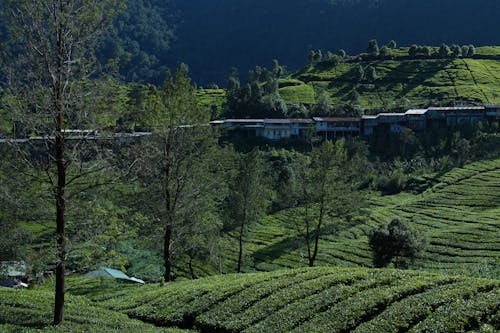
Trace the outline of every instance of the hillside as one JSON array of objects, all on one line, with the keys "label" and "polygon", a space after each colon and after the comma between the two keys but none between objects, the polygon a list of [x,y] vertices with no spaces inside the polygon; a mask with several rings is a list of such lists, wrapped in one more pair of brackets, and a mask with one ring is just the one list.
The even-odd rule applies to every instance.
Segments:
[{"label": "hillside", "polygon": [[[375,58],[365,53],[354,56],[349,56],[339,63],[327,60],[313,63],[278,80],[279,94],[289,108],[280,117],[304,117],[304,114],[294,114],[300,104],[316,110],[315,114],[327,115],[350,112],[359,108],[367,114],[399,111],[415,108],[433,106],[463,104],[476,105],[500,103],[500,46],[478,47],[473,57],[451,57],[444,59],[436,55],[427,57],[419,56],[412,58],[408,56],[408,46],[390,50],[387,56]],[[203,106],[220,110],[226,98],[224,89],[200,89],[199,94]],[[438,47],[429,47],[432,53],[438,53]],[[246,117],[256,117],[250,108]],[[375,77],[371,78],[367,73],[373,70]],[[237,109],[228,112],[239,114]],[[363,75],[360,79],[360,67]],[[315,108],[319,103],[323,106]],[[274,113],[272,117],[279,117]]]},{"label": "hillside", "polygon": [[[334,66],[324,62],[303,69],[291,75],[291,80],[283,80],[282,84],[287,86],[280,89],[280,94],[289,103],[311,104],[315,101],[319,92],[326,92],[334,106],[351,105],[359,103],[364,110],[387,110],[440,104],[469,103],[500,103],[500,57],[500,47],[478,48],[477,57],[470,59],[420,59],[414,60],[406,58],[407,48],[394,50],[394,59],[353,62],[347,62]],[[364,79],[358,82],[357,71],[360,65],[366,74],[369,67],[375,68],[376,80]],[[481,59],[487,55],[492,59]]]},{"label": "hillside", "polygon": [[[219,276],[192,281],[170,283],[163,287],[157,285],[141,286],[112,286],[108,289],[103,286],[103,281],[70,280],[68,290],[70,294],[67,312],[68,322],[56,331],[72,330],[110,332],[129,330],[145,332],[183,332],[165,327],[182,327],[202,332],[473,332],[482,329],[500,329],[498,314],[500,294],[500,282],[492,280],[475,279],[410,271],[355,269],[314,268],[251,274]],[[10,291],[0,290],[0,328],[6,332],[17,332],[23,327],[45,327],[50,317],[50,293],[42,291]],[[144,324],[140,321],[154,323],[156,327]],[[50,328],[41,331],[55,331]]]},{"label": "hillside", "polygon": [[[371,254],[368,244],[367,235],[374,227],[398,217],[410,222],[413,226],[425,233],[429,241],[429,247],[417,260],[413,267],[425,270],[497,278],[500,274],[500,245],[498,241],[500,228],[500,159],[478,162],[455,169],[443,175],[431,175],[422,177],[421,181],[433,185],[421,194],[402,193],[390,196],[370,196],[365,222],[345,229],[335,234],[323,237],[320,247],[318,265],[351,266],[371,267]],[[248,270],[271,270],[307,266],[307,253],[302,238],[297,233],[296,225],[300,211],[296,209],[289,209],[263,218],[253,232],[246,246],[248,253]],[[224,243],[225,265],[227,271],[233,271],[236,258],[233,249],[237,241],[229,236]]]},{"label": "hillside", "polygon": [[365,51],[368,39],[377,38],[381,44],[394,39],[401,45],[421,44],[438,45],[443,42],[450,44],[498,45],[500,41],[497,32],[496,15],[500,10],[500,3],[495,0],[444,0],[431,2],[415,0],[272,0],[265,1],[241,0],[236,2],[231,0],[172,0],[162,5],[178,15],[175,25],[175,39],[167,53],[154,53],[172,67],[180,61],[189,64],[195,81],[203,85],[213,81],[222,85],[233,67],[238,67],[243,74],[256,65],[265,66],[272,59],[278,59],[292,71],[304,65],[309,49],[336,50],[342,48],[352,55]]}]

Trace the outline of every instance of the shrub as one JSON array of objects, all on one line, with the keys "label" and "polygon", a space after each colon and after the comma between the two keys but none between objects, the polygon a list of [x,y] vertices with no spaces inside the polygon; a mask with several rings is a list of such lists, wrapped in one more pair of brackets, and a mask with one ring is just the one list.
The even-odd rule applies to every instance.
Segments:
[{"label": "shrub", "polygon": [[394,219],[393,221],[376,229],[372,230],[369,236],[369,245],[373,253],[373,262],[376,267],[384,267],[390,264],[393,259],[396,259],[394,263],[395,267],[400,268],[407,267],[409,261],[413,261],[417,255],[426,247],[426,241],[424,237],[405,223],[398,219]]}]

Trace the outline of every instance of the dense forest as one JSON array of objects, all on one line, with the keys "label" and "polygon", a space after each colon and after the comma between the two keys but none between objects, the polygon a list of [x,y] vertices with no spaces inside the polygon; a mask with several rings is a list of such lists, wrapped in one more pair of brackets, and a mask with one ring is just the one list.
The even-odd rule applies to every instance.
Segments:
[{"label": "dense forest", "polygon": [[345,49],[348,53],[356,54],[365,50],[367,40],[377,38],[382,44],[394,39],[401,45],[421,44],[428,45],[439,45],[444,42],[450,44],[499,45],[496,13],[500,12],[500,2],[493,0],[470,1],[466,0],[421,1],[411,0],[280,0],[260,1],[244,0],[237,1],[223,0],[206,1],[198,0],[128,0],[126,9],[115,19],[114,28],[103,38],[98,52],[102,61],[107,63],[111,58],[126,80],[159,83],[163,81],[165,69],[174,67],[181,62],[188,64],[193,78],[198,84],[206,85],[212,82],[224,85],[232,67],[237,67],[244,73],[257,65],[266,65],[272,59],[277,59],[293,71],[306,63],[309,50]]},{"label": "dense forest", "polygon": [[120,38],[107,46],[107,51],[120,49],[129,55],[129,63],[121,70],[127,79],[161,82],[165,66],[174,67],[180,62],[188,63],[195,82],[206,85],[212,81],[223,85],[232,67],[238,67],[243,73],[257,65],[264,65],[275,58],[293,70],[301,66],[307,61],[307,54],[309,49],[344,49],[349,53],[358,53],[365,50],[367,40],[375,38],[384,43],[394,38],[400,45],[422,44],[429,45],[451,44],[498,45],[500,41],[496,15],[500,10],[500,2],[493,0],[444,0],[440,1],[392,0],[345,0],[341,1],[323,0],[278,0],[262,1],[242,0],[238,1],[222,0],[207,1],[197,0],[175,0],[167,1],[145,0],[129,0],[128,9],[118,19],[115,25],[115,32]]}]

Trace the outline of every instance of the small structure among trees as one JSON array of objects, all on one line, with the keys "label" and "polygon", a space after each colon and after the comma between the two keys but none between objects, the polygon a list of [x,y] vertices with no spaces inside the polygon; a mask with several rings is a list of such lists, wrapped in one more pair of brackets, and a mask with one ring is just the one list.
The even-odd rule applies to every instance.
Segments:
[{"label": "small structure among trees", "polygon": [[425,249],[427,242],[424,236],[399,219],[394,219],[389,223],[383,225],[376,229],[372,230],[369,236],[369,245],[372,250],[373,256],[373,263],[375,267],[387,267],[392,261],[396,268],[406,268],[410,262],[414,261],[417,255]]}]

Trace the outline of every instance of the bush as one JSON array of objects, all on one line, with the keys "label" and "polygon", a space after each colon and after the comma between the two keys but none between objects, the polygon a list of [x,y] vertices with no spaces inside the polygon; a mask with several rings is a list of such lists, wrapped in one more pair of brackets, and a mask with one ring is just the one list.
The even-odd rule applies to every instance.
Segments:
[{"label": "bush", "polygon": [[426,241],[423,236],[405,223],[398,219],[394,219],[393,221],[376,229],[372,230],[369,236],[369,245],[373,253],[373,264],[377,267],[385,267],[389,265],[393,259],[395,259],[394,266],[398,268],[406,268],[409,262],[413,261],[418,254],[423,251],[426,245]]}]

